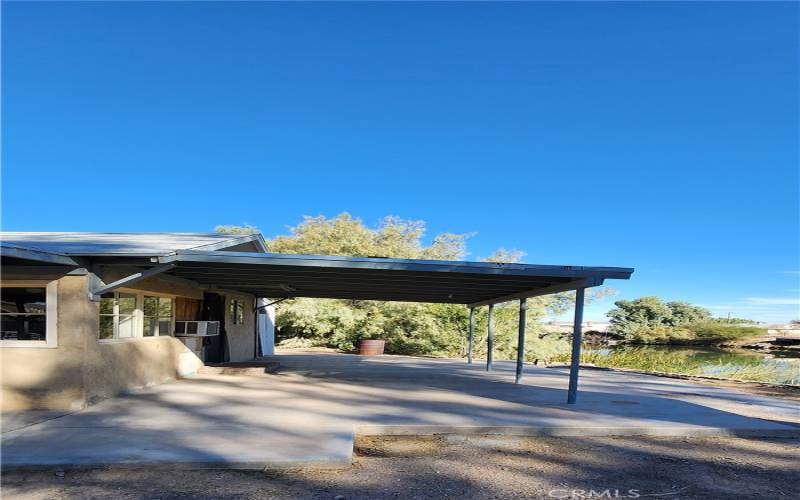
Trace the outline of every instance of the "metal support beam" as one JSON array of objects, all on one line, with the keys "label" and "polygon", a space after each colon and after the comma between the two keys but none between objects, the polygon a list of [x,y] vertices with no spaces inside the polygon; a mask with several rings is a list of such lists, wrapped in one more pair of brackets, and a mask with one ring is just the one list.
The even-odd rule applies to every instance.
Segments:
[{"label": "metal support beam", "polygon": [[575,404],[577,397],[577,391],[581,352],[582,328],[585,288],[577,288],[576,293],[572,346],[571,361],[567,404]]},{"label": "metal support beam", "polygon": [[590,277],[588,278],[575,280],[521,292],[469,304],[469,307],[475,307],[512,301],[523,298],[528,298],[574,290],[587,287],[599,286],[603,284],[604,278]]},{"label": "metal support beam", "polygon": [[96,267],[92,270],[89,291],[89,299],[96,302],[101,300],[101,295],[108,293],[122,287],[128,286],[142,280],[167,271],[175,267],[176,263],[170,263],[153,267],[143,271],[138,272],[126,277],[108,284],[103,285],[96,271]]},{"label": "metal support beam", "polygon": [[527,299],[523,297],[520,301],[518,336],[518,338],[516,372],[515,383],[520,383],[523,374],[525,343],[526,318],[527,304]]},{"label": "metal support beam", "polygon": [[488,314],[487,339],[487,350],[486,367],[486,371],[492,371],[493,353],[494,336],[493,325],[493,318],[494,304],[489,305]]},{"label": "metal support beam", "polygon": [[254,312],[259,314],[260,310],[262,310],[273,305],[275,305],[284,301],[287,300],[291,299],[293,297],[283,297],[267,304],[261,306],[257,306],[254,308]]},{"label": "metal support beam", "polygon": [[474,333],[475,323],[475,312],[474,308],[470,308],[469,311],[468,341],[467,356],[467,360],[468,364],[472,364],[473,360]]}]

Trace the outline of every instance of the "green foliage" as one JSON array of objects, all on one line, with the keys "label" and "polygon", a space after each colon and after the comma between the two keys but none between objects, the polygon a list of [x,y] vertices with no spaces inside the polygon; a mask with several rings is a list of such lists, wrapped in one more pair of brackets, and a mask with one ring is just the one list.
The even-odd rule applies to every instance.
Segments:
[{"label": "green foliage", "polygon": [[382,219],[377,228],[370,229],[359,219],[345,213],[329,220],[323,216],[305,217],[300,225],[290,228],[290,234],[278,237],[269,242],[270,251],[278,253],[379,257],[448,260],[459,260],[465,255],[467,234],[444,233],[436,236],[430,245],[424,246],[421,240],[425,232],[425,223],[421,221],[410,221],[391,216]]},{"label": "green foliage", "polygon": [[711,321],[722,324],[737,325],[755,325],[758,323],[754,320],[745,318],[730,317],[730,318],[719,317],[721,318],[711,318],[710,322]]},{"label": "green foliage", "polygon": [[728,325],[713,321],[706,321],[692,324],[690,328],[696,342],[703,343],[716,343],[722,341],[734,340],[762,336],[766,333],[765,329],[760,328],[753,326],[742,326]]},{"label": "green foliage", "polygon": [[692,333],[688,329],[660,324],[651,325],[637,324],[628,325],[622,334],[624,340],[632,343],[649,344],[678,344],[687,343],[693,339]]},{"label": "green foliage", "polygon": [[670,317],[667,323],[672,326],[678,327],[709,320],[711,316],[710,312],[706,309],[699,306],[695,306],[683,301],[674,301],[666,304],[670,311]]},{"label": "green foliage", "polygon": [[[753,355],[744,355],[733,352],[706,352],[682,348],[626,347],[616,349],[583,350],[580,363],[611,368],[626,368],[652,372],[747,380],[775,383],[800,384],[800,373],[797,369],[797,365],[787,360],[775,360]],[[554,356],[553,361],[567,362],[571,359],[569,353],[563,353]]]},{"label": "green foliage", "polygon": [[242,226],[228,225],[219,225],[215,226],[215,232],[221,233],[232,234],[236,234],[247,235],[251,234],[260,233],[259,229],[246,223]]},{"label": "green foliage", "polygon": [[731,324],[719,318],[712,318],[709,310],[681,301],[676,301],[665,303],[658,297],[648,296],[629,301],[624,300],[615,302],[616,308],[608,312],[611,322],[610,332],[621,336],[627,341],[634,343],[713,344],[743,338],[757,336],[763,334],[763,330],[755,327],[748,327]]}]

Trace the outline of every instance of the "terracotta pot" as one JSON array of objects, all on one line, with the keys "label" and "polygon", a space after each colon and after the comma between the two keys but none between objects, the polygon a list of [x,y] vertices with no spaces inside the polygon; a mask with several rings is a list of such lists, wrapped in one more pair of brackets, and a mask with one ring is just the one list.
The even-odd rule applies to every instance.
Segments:
[{"label": "terracotta pot", "polygon": [[358,349],[358,355],[382,355],[384,352],[385,341],[383,340],[364,339],[359,342]]}]

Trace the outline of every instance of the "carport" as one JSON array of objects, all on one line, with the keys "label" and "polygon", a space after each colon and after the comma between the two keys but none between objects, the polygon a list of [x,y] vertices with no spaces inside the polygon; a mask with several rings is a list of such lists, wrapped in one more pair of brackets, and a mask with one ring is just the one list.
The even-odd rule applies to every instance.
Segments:
[{"label": "carport", "polygon": [[207,287],[241,291],[260,297],[269,297],[279,301],[297,297],[463,304],[470,309],[467,362],[472,364],[475,329],[475,308],[488,306],[487,354],[486,371],[492,371],[493,324],[492,317],[495,304],[518,300],[520,311],[515,382],[519,383],[523,375],[527,298],[574,290],[576,294],[572,356],[567,402],[576,403],[581,341],[581,328],[586,288],[602,285],[606,279],[628,279],[634,270],[629,268],[542,265],[478,262],[398,259],[375,257],[320,256],[238,252],[185,250],[149,259],[152,267],[107,285],[100,284],[91,292],[96,296],[156,274],[163,273],[195,282]]}]

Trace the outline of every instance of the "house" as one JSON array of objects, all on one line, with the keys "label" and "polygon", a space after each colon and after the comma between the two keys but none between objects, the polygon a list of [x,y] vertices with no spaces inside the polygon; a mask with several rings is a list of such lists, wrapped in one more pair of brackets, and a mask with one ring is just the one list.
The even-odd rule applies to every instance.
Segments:
[{"label": "house", "polygon": [[[271,254],[261,235],[192,234],[44,233],[0,233],[0,280],[2,287],[2,337],[0,341],[3,410],[42,409],[74,409],[134,388],[157,384],[196,372],[205,362],[242,361],[270,351],[269,338],[256,326],[266,324],[266,297],[279,300],[300,297],[463,304],[469,309],[468,362],[472,362],[475,308],[488,307],[490,319],[495,304],[519,300],[521,317],[525,314],[527,298],[576,290],[576,318],[582,317],[584,289],[602,285],[605,279],[630,279],[631,268],[541,265],[487,262],[443,261],[365,257]],[[523,370],[525,322],[520,320],[516,383],[520,382]],[[576,402],[578,363],[571,366],[568,403]],[[487,344],[493,345],[492,319],[487,325]],[[573,349],[580,351],[580,329],[573,337]],[[488,371],[492,365],[491,346],[486,361]]]},{"label": "house", "polygon": [[[97,400],[139,387],[162,383],[193,372],[205,362],[249,360],[255,356],[255,295],[243,292],[200,285],[196,282],[161,273],[140,279],[92,297],[90,268],[94,266],[103,283],[108,284],[136,273],[156,259],[183,250],[265,253],[265,243],[261,235],[196,234],[33,233],[2,233],[2,327],[0,345],[3,410],[32,409],[77,409]],[[217,335],[198,336],[196,327],[207,328],[208,322],[219,331]],[[184,336],[176,338],[176,324]]]}]

